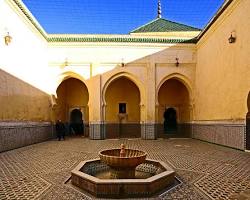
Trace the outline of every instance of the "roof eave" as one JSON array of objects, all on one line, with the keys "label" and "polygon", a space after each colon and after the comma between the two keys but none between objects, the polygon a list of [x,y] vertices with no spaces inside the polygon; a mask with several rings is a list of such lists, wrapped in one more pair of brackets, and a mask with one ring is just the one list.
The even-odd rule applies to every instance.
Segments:
[{"label": "roof eave", "polygon": [[185,39],[167,38],[161,37],[163,38],[151,37],[131,37],[130,35],[124,36],[115,35],[117,36],[93,35],[95,36],[87,35],[69,35],[71,34],[66,35],[62,35],[58,34],[60,35],[49,35],[48,40],[49,43],[57,42],[68,43],[96,43],[94,42],[112,43],[150,43],[167,44],[180,43],[184,44],[191,43],[191,44],[196,43],[196,39]]},{"label": "roof eave", "polygon": [[46,32],[40,24],[33,15],[22,1],[16,0],[8,0],[7,2],[13,5],[14,4],[26,18],[32,25],[42,36],[46,41],[47,39],[47,34]]},{"label": "roof eave", "polygon": [[228,7],[234,0],[226,0],[218,10],[214,16],[213,16],[205,27],[197,37],[197,42],[202,38],[209,29],[217,20]]}]

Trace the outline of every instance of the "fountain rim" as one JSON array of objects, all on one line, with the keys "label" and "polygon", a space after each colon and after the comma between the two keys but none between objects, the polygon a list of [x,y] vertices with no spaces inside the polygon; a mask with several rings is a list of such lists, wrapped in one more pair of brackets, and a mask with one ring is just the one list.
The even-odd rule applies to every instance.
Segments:
[{"label": "fountain rim", "polygon": [[144,161],[151,163],[157,163],[161,165],[165,170],[159,174],[154,175],[151,177],[144,179],[101,179],[92,175],[86,173],[81,171],[81,168],[86,164],[90,162],[101,162],[101,160],[99,159],[92,159],[90,160],[82,161],[71,171],[71,175],[72,174],[79,176],[92,182],[97,184],[97,183],[101,184],[112,183],[143,183],[147,184],[152,183],[158,179],[169,175],[173,173],[175,174],[175,171],[167,164],[165,162],[152,159],[147,159]]},{"label": "fountain rim", "polygon": [[131,150],[143,153],[141,155],[129,157],[127,156],[122,157],[118,156],[110,155],[103,154],[102,152],[115,150],[119,151],[122,149],[115,148],[111,149],[105,149],[98,152],[99,157],[100,155],[103,156],[111,158],[127,159],[132,158],[130,159],[135,158],[143,157],[149,155],[145,152],[137,149],[133,149],[127,148],[124,150]]}]

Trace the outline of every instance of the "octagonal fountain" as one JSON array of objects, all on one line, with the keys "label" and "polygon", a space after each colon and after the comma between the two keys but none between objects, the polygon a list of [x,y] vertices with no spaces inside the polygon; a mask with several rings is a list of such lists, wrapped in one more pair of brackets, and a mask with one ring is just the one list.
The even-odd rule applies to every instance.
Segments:
[{"label": "octagonal fountain", "polygon": [[166,163],[159,161],[148,159],[146,159],[147,154],[143,151],[130,149],[125,149],[125,145],[121,145],[121,149],[110,149],[99,152],[100,159],[98,159],[83,161],[71,172],[71,180],[72,184],[97,197],[119,198],[132,197],[149,197],[162,190],[169,187],[175,183],[175,173]]},{"label": "octagonal fountain", "polygon": [[121,149],[116,149],[106,150],[99,152],[99,155],[100,159],[110,167],[110,174],[109,178],[124,179],[134,179],[135,177],[135,168],[139,165],[145,161],[147,155],[145,152],[137,150],[129,149],[125,149],[125,145],[121,144]]}]

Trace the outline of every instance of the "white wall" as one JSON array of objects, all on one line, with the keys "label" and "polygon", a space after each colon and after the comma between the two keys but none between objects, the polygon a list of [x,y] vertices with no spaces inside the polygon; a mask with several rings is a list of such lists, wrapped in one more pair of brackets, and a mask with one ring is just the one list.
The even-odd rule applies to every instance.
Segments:
[{"label": "white wall", "polygon": [[[5,71],[30,84],[48,93],[50,92],[48,86],[50,81],[49,77],[47,59],[47,45],[46,41],[36,29],[31,24],[21,12],[13,2],[5,0],[0,0],[0,53],[1,57],[0,62],[0,68]],[[4,37],[8,31],[11,36],[13,41],[7,46],[4,42]]]}]

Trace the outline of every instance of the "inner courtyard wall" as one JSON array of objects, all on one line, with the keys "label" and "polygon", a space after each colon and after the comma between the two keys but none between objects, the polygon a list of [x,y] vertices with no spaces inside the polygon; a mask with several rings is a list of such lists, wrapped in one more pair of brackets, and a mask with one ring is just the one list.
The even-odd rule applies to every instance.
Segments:
[{"label": "inner courtyard wall", "polygon": [[45,121],[49,122],[51,113],[50,110],[51,109],[49,95],[46,83],[50,84],[46,75],[47,59],[46,51],[47,47],[46,41],[36,29],[34,29],[29,20],[27,20],[22,12],[20,12],[16,5],[8,1],[0,1],[0,18],[5,20],[1,20],[0,27],[1,38],[3,39],[8,32],[12,39],[8,45],[4,43],[4,39],[0,41],[0,48],[1,60],[0,58],[1,77],[0,96],[2,105],[3,105],[0,111],[0,120],[5,121]]},{"label": "inner courtyard wall", "polygon": [[[126,123],[130,123],[133,121],[138,121],[141,125],[142,133],[138,136],[142,136],[145,130],[152,130],[148,134],[151,139],[156,138],[156,128],[158,113],[157,108],[158,94],[157,89],[166,77],[175,77],[184,81],[188,80],[187,85],[193,90],[196,60],[195,44],[117,44],[113,43],[109,44],[96,43],[92,44],[81,44],[81,46],[77,43],[50,43],[48,48],[49,54],[49,65],[51,69],[55,70],[57,75],[55,80],[65,73],[69,75],[82,77],[87,84],[89,91],[89,104],[90,137],[97,132],[103,130],[102,137],[106,137],[109,133],[105,131],[105,126],[117,120],[117,113],[111,112],[107,105],[105,93],[111,83],[116,79],[124,77],[129,79],[138,87],[140,95],[139,110],[140,115],[138,120],[134,120],[133,113],[129,114],[128,119],[132,120],[131,122],[127,121]],[[180,61],[178,68],[175,63],[177,55]],[[112,96],[116,96],[120,91],[116,91]],[[63,65],[67,57],[67,66]],[[117,109],[118,103],[112,106]],[[109,94],[109,98],[113,98]],[[136,132],[140,129],[136,128]]]},{"label": "inner courtyard wall", "polygon": [[[197,45],[197,61],[195,85],[195,122],[194,126],[193,137],[200,139],[241,149],[244,149],[245,139],[245,119],[247,111],[247,96],[250,89],[250,72],[249,67],[250,59],[249,55],[250,51],[250,36],[249,38],[250,24],[249,16],[250,2],[247,0],[235,0],[209,29],[200,40]],[[236,37],[235,43],[229,43],[228,39],[231,34]]]},{"label": "inner courtyard wall", "polygon": [[[30,23],[12,2],[0,0],[0,34],[1,38],[0,47],[0,105],[0,152],[19,147],[47,140],[52,137],[51,114],[51,106],[49,96],[46,89],[46,76],[43,69],[46,65],[46,42],[42,37],[40,33],[33,29]],[[6,36],[8,31],[12,39],[8,46],[4,41],[4,36]]]}]

